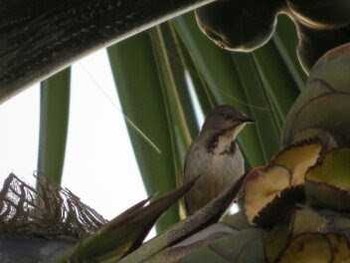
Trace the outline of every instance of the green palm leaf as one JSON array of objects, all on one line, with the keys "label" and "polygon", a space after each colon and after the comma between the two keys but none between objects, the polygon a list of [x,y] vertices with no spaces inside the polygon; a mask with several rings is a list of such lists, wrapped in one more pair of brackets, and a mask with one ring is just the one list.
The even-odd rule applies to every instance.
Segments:
[{"label": "green palm leaf", "polygon": [[50,179],[50,181],[57,185],[60,185],[61,181],[65,155],[67,137],[69,110],[70,86],[70,68],[68,68],[41,83],[40,100],[40,127],[38,159],[38,166],[37,168],[39,176],[44,176]]},{"label": "green palm leaf", "polygon": [[[150,39],[148,33],[144,33],[129,39],[108,49],[108,52],[122,108],[125,115],[129,133],[137,160],[147,192],[150,196],[156,193],[164,193],[176,187],[176,173],[174,163],[175,158],[173,152],[166,107],[162,93],[161,83],[159,77]],[[174,223],[179,219],[177,209],[173,208],[163,217],[159,223],[159,230],[163,230],[168,226]]]}]

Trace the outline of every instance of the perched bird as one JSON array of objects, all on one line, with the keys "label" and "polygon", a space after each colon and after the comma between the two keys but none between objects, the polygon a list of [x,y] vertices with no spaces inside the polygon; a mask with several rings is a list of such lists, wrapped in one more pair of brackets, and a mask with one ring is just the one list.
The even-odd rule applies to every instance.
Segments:
[{"label": "perched bird", "polygon": [[186,183],[199,176],[200,176],[193,188],[184,197],[185,208],[188,215],[192,214],[205,205],[214,198],[233,180],[237,180],[244,172],[244,160],[241,152],[236,142],[236,138],[239,133],[247,123],[252,122],[245,114],[229,106],[223,105],[215,108],[206,118],[203,126],[198,136],[193,142],[186,156],[184,172],[184,183]]}]

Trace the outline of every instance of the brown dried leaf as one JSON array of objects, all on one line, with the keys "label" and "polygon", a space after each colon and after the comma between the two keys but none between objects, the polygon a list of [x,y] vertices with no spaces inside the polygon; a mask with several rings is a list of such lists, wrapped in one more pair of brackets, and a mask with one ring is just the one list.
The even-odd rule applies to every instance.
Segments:
[{"label": "brown dried leaf", "polygon": [[13,174],[10,174],[6,180],[0,193],[0,234],[31,236],[42,236],[48,238],[62,237],[78,239],[94,232],[107,222],[105,219],[94,210],[81,202],[79,198],[69,191],[52,185],[42,177],[38,177],[38,191],[25,183]]}]

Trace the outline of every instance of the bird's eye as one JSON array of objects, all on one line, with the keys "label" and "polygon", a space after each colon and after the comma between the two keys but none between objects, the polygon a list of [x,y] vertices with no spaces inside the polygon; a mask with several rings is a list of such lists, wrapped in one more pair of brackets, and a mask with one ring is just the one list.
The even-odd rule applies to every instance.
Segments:
[{"label": "bird's eye", "polygon": [[226,120],[228,120],[232,118],[232,116],[230,114],[226,113],[222,113],[221,116]]}]

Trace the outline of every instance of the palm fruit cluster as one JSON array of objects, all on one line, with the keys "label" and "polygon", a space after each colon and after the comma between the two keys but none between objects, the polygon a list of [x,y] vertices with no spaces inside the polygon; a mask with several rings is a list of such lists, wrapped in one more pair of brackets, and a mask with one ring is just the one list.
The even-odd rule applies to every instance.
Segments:
[{"label": "palm fruit cluster", "polygon": [[284,149],[271,160],[268,165],[252,169],[246,176],[239,202],[246,219],[249,224],[264,230],[263,239],[264,255],[267,262],[350,262],[350,120],[349,116],[350,106],[350,43],[327,52],[313,67],[307,84],[308,88],[301,94],[288,115],[284,132]]},{"label": "palm fruit cluster", "polygon": [[277,18],[278,14],[287,14],[294,22],[298,31],[299,43],[297,51],[300,62],[307,73],[314,64],[324,53],[333,48],[350,41],[350,1],[342,0],[240,0],[218,0],[213,3],[196,10],[195,13],[198,24],[202,31],[213,41],[222,48],[233,51],[246,52],[252,51],[262,46],[272,37],[277,25]]}]

